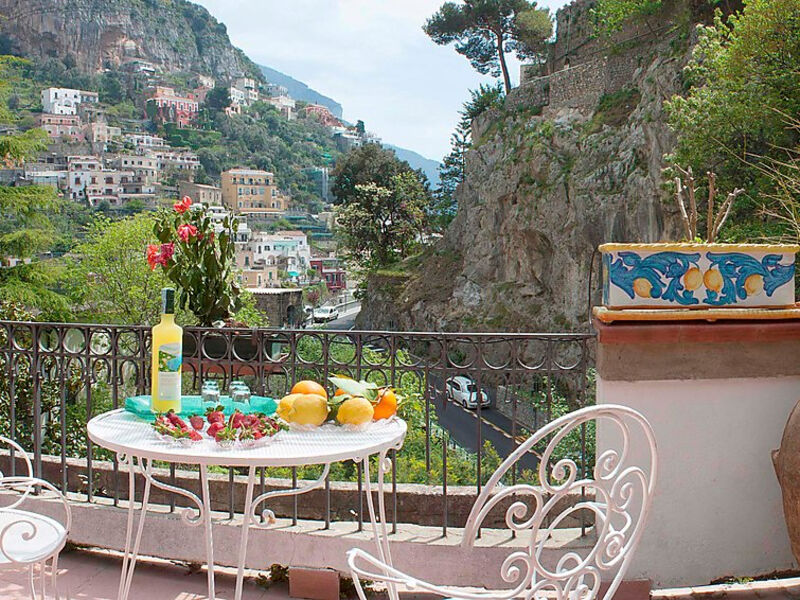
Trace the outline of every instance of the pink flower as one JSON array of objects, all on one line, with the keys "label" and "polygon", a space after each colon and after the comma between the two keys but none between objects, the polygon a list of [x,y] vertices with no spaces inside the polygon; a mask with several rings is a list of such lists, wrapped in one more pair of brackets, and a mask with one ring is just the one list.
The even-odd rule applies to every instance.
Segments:
[{"label": "pink flower", "polygon": [[161,245],[160,252],[165,265],[171,258],[174,254],[174,243],[166,243]]},{"label": "pink flower", "polygon": [[158,265],[167,266],[167,264],[174,254],[174,243],[160,244],[160,246],[153,244],[147,245],[146,258],[151,270],[155,270]]},{"label": "pink flower", "polygon": [[181,200],[173,205],[174,210],[180,214],[182,214],[190,208],[192,204],[192,199],[188,196],[184,196]]},{"label": "pink flower", "polygon": [[160,257],[159,248],[156,244],[151,244],[147,246],[146,254],[146,258],[151,270],[155,270],[156,266],[160,263]]},{"label": "pink flower", "polygon": [[189,238],[196,236],[198,232],[197,228],[193,225],[189,224],[183,224],[178,227],[177,232],[178,236],[184,243],[188,242]]}]

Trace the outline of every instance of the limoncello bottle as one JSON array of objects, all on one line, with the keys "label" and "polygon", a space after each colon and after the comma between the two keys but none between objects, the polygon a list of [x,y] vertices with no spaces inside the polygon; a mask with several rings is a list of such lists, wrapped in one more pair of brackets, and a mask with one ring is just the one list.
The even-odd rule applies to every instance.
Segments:
[{"label": "limoncello bottle", "polygon": [[152,392],[151,407],[154,412],[166,412],[170,410],[181,412],[181,377],[182,355],[182,328],[175,323],[175,289],[165,287],[162,291],[162,308],[161,322],[152,328]]}]

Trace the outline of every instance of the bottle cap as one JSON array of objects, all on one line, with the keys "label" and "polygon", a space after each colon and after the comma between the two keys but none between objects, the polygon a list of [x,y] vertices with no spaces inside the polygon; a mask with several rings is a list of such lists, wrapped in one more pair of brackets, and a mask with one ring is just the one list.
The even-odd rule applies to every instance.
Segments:
[{"label": "bottle cap", "polygon": [[175,290],[172,288],[162,288],[162,314],[174,314],[175,310]]}]

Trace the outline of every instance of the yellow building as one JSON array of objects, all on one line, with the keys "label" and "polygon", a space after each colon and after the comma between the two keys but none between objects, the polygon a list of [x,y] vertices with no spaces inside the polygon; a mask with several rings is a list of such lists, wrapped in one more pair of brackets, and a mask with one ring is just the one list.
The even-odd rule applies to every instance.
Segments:
[{"label": "yellow building", "polygon": [[287,207],[286,199],[278,190],[273,173],[261,170],[235,168],[221,173],[221,183],[223,204],[234,212],[240,214],[281,214],[285,212]]}]

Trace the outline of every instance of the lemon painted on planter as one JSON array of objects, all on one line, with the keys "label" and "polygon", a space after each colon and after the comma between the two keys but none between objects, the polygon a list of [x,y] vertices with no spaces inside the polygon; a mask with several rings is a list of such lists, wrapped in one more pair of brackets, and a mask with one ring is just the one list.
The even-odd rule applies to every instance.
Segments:
[{"label": "lemon painted on planter", "polygon": [[639,278],[634,280],[633,284],[633,288],[636,295],[643,298],[651,298],[652,284],[645,278]]},{"label": "lemon painted on planter", "polygon": [[706,288],[706,289],[718,292],[721,290],[724,284],[724,280],[718,269],[708,269],[703,276],[703,282]]},{"label": "lemon painted on planter", "polygon": [[692,291],[700,288],[703,284],[703,275],[699,268],[695,267],[689,268],[684,276],[683,281],[684,286],[687,290]]},{"label": "lemon painted on planter", "polygon": [[793,245],[729,244],[605,244],[600,247],[603,257],[603,303],[610,308],[686,308],[735,307],[785,307],[794,305],[794,258],[800,247]]},{"label": "lemon painted on planter", "polygon": [[753,296],[762,293],[764,290],[764,280],[762,275],[758,274],[752,274],[745,279],[744,287],[746,292],[747,292],[748,296]]}]

